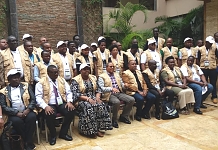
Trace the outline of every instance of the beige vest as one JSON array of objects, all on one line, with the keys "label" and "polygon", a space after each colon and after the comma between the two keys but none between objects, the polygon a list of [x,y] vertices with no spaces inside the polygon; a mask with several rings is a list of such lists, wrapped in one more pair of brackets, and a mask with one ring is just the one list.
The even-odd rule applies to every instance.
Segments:
[{"label": "beige vest", "polygon": [[[79,85],[79,88],[81,89],[79,89],[81,93],[85,93],[86,88],[85,87],[84,82],[82,78],[81,74],[77,75],[77,76],[73,78]],[[92,82],[93,86],[93,90],[96,91],[97,87],[97,80],[96,76],[89,74],[89,80]]]},{"label": "beige vest", "polygon": [[[95,73],[94,72],[94,68],[93,57],[89,56],[88,57],[91,69],[91,74]],[[84,57],[85,56],[80,55],[82,56],[79,56],[76,58],[80,60],[82,64],[86,63],[86,61]]]},{"label": "beige vest", "polygon": [[[158,43],[157,47],[158,46],[156,50],[157,50],[158,53],[160,53],[160,51],[163,47],[165,42],[165,39],[158,37],[158,41],[157,45]],[[155,40],[156,41],[154,37],[147,39],[147,41],[151,40]]]},{"label": "beige vest", "polygon": [[[161,71],[166,71],[168,76],[169,81],[175,83],[176,82],[174,72],[173,74],[172,70],[169,69],[171,68],[167,67],[165,68]],[[174,67],[174,68],[176,72],[178,76],[179,74],[179,76],[182,81],[182,75],[179,67]],[[171,89],[173,87],[171,86],[167,86],[168,89]]]},{"label": "beige vest", "polygon": [[[101,52],[100,49],[98,49],[92,53],[96,56],[97,62],[97,67],[98,75],[102,74],[103,72],[103,64],[101,56]],[[105,49],[104,54],[105,52],[106,63],[108,63],[108,59],[110,55],[110,54],[109,50]]]},{"label": "beige vest", "polygon": [[[39,77],[40,79],[47,76],[47,67],[43,62],[39,62],[35,64],[38,68],[39,70]],[[55,63],[50,61],[50,65],[55,65]]]},{"label": "beige vest", "polygon": [[138,52],[134,55],[136,56],[134,57],[130,51],[129,52],[125,52],[126,56],[128,56],[128,62],[131,60],[135,60],[135,57],[137,58],[138,64],[136,65],[140,65],[140,56]]},{"label": "beige vest", "polygon": [[[186,62],[185,64],[181,65],[187,68],[187,70],[189,78],[193,79],[193,73],[191,69],[187,64]],[[193,67],[194,67],[198,76],[200,76],[198,68],[196,64],[193,64],[192,68]]]},{"label": "beige vest", "polygon": [[[158,85],[160,85],[159,76],[160,71],[157,69],[154,71],[154,74],[151,72],[149,68],[148,68],[142,72],[147,74],[150,81],[153,86]],[[156,78],[155,76],[156,74]]]},{"label": "beige vest", "polygon": [[120,76],[122,76],[123,68],[123,59],[118,53],[117,56],[117,60],[115,59],[111,56],[111,60],[115,67],[114,69],[115,73],[117,68],[118,67],[120,71],[119,72]]},{"label": "beige vest", "polygon": [[[183,47],[185,48],[183,48],[179,50],[182,54],[182,64],[183,64],[187,63],[188,55],[187,48]],[[196,56],[197,52],[195,48],[191,47],[190,50],[191,48],[191,54],[192,52],[191,56],[194,56],[196,59]],[[196,63],[196,60],[193,62]]]},{"label": "beige vest", "polygon": [[[142,50],[144,49],[138,48],[138,51],[135,53],[140,56],[141,56],[141,55],[144,51]],[[130,52],[131,49],[127,49],[126,53],[127,52]]]},{"label": "beige vest", "polygon": [[[57,65],[59,72],[60,77],[64,78],[64,65],[60,56],[59,53],[57,53],[53,55],[52,58],[53,62]],[[72,79],[74,77],[73,68],[73,64],[74,64],[72,55],[71,55],[68,53],[67,52],[65,57],[69,58],[68,59],[69,66]]]},{"label": "beige vest", "polygon": [[175,59],[174,58],[175,62],[175,66],[178,66],[177,62],[178,56],[178,48],[177,47],[173,47],[172,45],[171,49],[171,53],[168,47],[164,47],[162,50],[164,54],[163,61],[162,60],[163,64],[163,68],[168,66],[167,65],[165,62],[166,58],[170,56],[173,56]]},{"label": "beige vest", "polygon": [[[150,51],[148,50],[147,50],[143,53],[145,53],[146,57],[145,69],[149,68],[148,67],[148,61],[153,60],[153,58]],[[160,61],[162,61],[162,58],[159,52],[158,54],[160,58]]]},{"label": "beige vest", "polygon": [[[112,83],[111,79],[107,73],[104,73],[98,76],[101,77],[104,81],[104,87],[112,87]],[[122,92],[121,78],[120,78],[119,74],[115,73],[114,72],[114,76],[115,78],[120,91]],[[105,101],[109,101],[109,98],[111,94],[111,92],[106,92],[108,93],[104,93],[102,97],[102,100]]]},{"label": "beige vest", "polygon": [[[39,81],[39,82],[42,86],[43,92],[43,99],[47,105],[50,100],[51,96],[51,92],[49,80],[48,76],[45,77],[41,78]],[[58,92],[59,92],[61,97],[64,102],[68,102],[66,100],[66,94],[65,83],[65,79],[62,78],[58,76],[58,78],[56,80],[58,84]]]},{"label": "beige vest", "polygon": [[[205,69],[216,69],[217,65],[216,62],[216,58],[217,60],[215,53],[216,48],[215,46],[211,46],[211,47],[208,53],[208,57],[206,57],[206,48],[207,47],[203,46],[199,48],[199,50],[201,54],[200,64],[200,68]],[[204,65],[205,60],[209,61],[209,66],[207,67],[205,67],[205,63]]]}]

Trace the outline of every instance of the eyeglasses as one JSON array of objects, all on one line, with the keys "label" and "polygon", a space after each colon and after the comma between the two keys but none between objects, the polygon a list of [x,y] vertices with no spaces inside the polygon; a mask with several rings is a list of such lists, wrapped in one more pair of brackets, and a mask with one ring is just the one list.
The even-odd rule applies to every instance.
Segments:
[{"label": "eyeglasses", "polygon": [[114,68],[114,66],[109,66],[110,68]]}]

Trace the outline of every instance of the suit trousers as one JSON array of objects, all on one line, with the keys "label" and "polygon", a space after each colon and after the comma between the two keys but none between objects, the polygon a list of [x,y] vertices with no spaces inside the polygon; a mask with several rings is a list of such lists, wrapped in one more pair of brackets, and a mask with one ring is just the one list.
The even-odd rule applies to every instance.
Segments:
[{"label": "suit trousers", "polygon": [[217,83],[217,74],[216,69],[202,69],[202,70],[207,81],[208,81],[208,77],[210,81],[210,83],[213,87],[212,95],[212,99],[215,98],[217,98],[216,81]]},{"label": "suit trousers", "polygon": [[29,112],[25,118],[23,119],[19,117],[15,116],[9,116],[9,121],[12,121],[12,125],[15,130],[19,136],[20,134],[25,143],[32,144],[33,142],[33,135],[36,128],[36,115],[33,111]]},{"label": "suit trousers", "polygon": [[61,128],[59,135],[61,136],[65,136],[67,133],[71,123],[75,113],[74,109],[73,111],[68,111],[68,108],[65,108],[66,103],[64,103],[58,106],[54,105],[48,105],[51,106],[54,110],[54,114],[48,115],[45,114],[46,123],[48,128],[50,132],[50,136],[53,138],[53,137],[57,137],[56,136],[55,119],[58,112],[59,113],[63,116],[64,116],[64,120],[62,125]]},{"label": "suit trousers", "polygon": [[125,107],[124,105],[123,111],[121,115],[121,116],[127,118],[128,120],[128,117],[134,103],[135,103],[135,99],[133,97],[123,93],[113,93],[110,95],[109,102],[111,102],[113,105],[113,112],[112,112],[113,114],[112,119],[113,121],[117,121],[117,118],[118,112],[120,108],[120,100],[124,101],[125,103],[126,101]]}]

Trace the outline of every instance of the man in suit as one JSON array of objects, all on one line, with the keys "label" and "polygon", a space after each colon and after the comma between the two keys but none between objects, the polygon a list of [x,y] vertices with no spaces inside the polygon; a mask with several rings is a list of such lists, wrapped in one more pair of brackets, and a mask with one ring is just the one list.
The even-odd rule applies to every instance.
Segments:
[{"label": "man in suit", "polygon": [[120,105],[120,100],[126,102],[126,105],[124,106],[122,114],[120,116],[119,121],[123,122],[127,124],[131,124],[131,123],[128,118],[130,112],[135,101],[136,100],[132,97],[123,93],[123,89],[128,86],[128,83],[124,84],[118,73],[114,72],[114,64],[111,62],[110,62],[106,65],[106,69],[107,73],[102,73],[104,74],[99,75],[98,82],[99,87],[102,89],[102,93],[103,95],[102,100],[105,101],[112,103],[113,107],[113,112],[112,123],[113,127],[118,128],[117,117]]},{"label": "man in suit", "polygon": [[56,114],[59,113],[65,117],[59,134],[59,138],[64,139],[68,141],[72,141],[73,140],[71,136],[67,134],[68,130],[70,127],[71,122],[74,116],[74,110],[75,108],[72,103],[73,102],[72,98],[72,94],[70,90],[69,84],[62,78],[58,76],[58,70],[56,66],[52,65],[48,66],[47,71],[48,76],[46,76],[40,79],[40,81],[36,84],[35,93],[37,104],[38,104],[40,108],[42,108],[45,115],[47,126],[50,132],[50,145],[55,145],[56,143],[56,135],[55,122]]},{"label": "man in suit", "polygon": [[8,120],[13,122],[12,123],[13,127],[17,133],[17,134],[22,135],[21,136],[24,141],[26,150],[31,150],[35,148],[35,146],[33,143],[33,136],[36,126],[36,115],[33,111],[35,107],[36,102],[35,100],[35,96],[33,92],[27,83],[21,83],[20,81],[21,73],[16,70],[18,69],[11,69],[7,74],[7,78],[9,82],[9,85],[4,88],[0,90],[0,103],[2,107],[3,111],[4,114],[8,116]]}]

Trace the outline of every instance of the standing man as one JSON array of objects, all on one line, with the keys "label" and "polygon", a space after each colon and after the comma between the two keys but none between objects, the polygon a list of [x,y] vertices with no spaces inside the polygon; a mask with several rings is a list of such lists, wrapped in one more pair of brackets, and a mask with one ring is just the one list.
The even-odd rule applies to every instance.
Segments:
[{"label": "standing man", "polygon": [[29,58],[33,67],[34,67],[34,64],[41,61],[40,60],[40,59],[35,56],[37,55],[33,54],[33,46],[31,41],[25,41],[24,44],[24,48],[27,52],[29,56]]},{"label": "standing man", "polygon": [[[136,55],[138,55],[140,57],[143,52],[143,49],[139,48],[138,47]],[[131,45],[136,44],[138,45],[138,40],[137,39],[133,39],[131,43]],[[128,49],[127,52],[128,52],[132,49]]]},{"label": "standing man", "polygon": [[45,115],[47,126],[50,132],[50,142],[49,140],[50,145],[55,145],[56,143],[56,135],[55,122],[56,114],[59,113],[65,117],[59,134],[59,138],[69,141],[73,140],[71,136],[67,134],[68,130],[70,127],[71,122],[74,116],[74,110],[75,108],[72,103],[73,102],[72,98],[72,94],[70,90],[69,84],[62,78],[58,76],[58,70],[56,66],[52,65],[48,66],[47,71],[48,76],[42,78],[36,85],[36,89],[35,93],[37,104],[38,104],[40,108],[42,108]]},{"label": "standing man", "polygon": [[129,115],[133,105],[135,101],[136,100],[132,97],[123,93],[123,89],[126,87],[128,87],[128,83],[124,84],[120,75],[115,72],[114,71],[114,64],[111,62],[110,62],[106,65],[106,69],[107,73],[102,73],[104,74],[99,75],[98,82],[99,87],[102,89],[102,93],[103,95],[102,100],[105,101],[112,103],[113,107],[113,112],[112,123],[113,127],[118,128],[117,117],[120,106],[120,100],[124,101],[126,103],[123,109],[123,111],[118,120],[127,124],[131,124],[131,122],[129,120]]},{"label": "standing man", "polygon": [[57,43],[58,53],[54,54],[52,57],[53,62],[56,64],[59,71],[60,77],[64,78],[70,85],[70,83],[71,79],[78,74],[76,72],[76,67],[73,57],[72,58],[71,54],[67,53],[67,47],[65,42],[64,41],[60,41]]},{"label": "standing man", "polygon": [[39,40],[39,45],[40,45],[37,51],[39,56],[41,55],[41,51],[43,51],[43,44],[48,41],[47,40],[45,37],[41,37]]},{"label": "standing man", "polygon": [[122,44],[119,42],[116,43],[116,44],[118,48],[118,53],[123,59],[123,55],[124,51],[122,49]]},{"label": "standing man", "polygon": [[144,51],[142,55],[141,56],[141,70],[143,71],[148,68],[148,61],[150,60],[154,60],[158,63],[156,63],[157,67],[159,70],[159,72],[162,68],[162,58],[160,54],[160,52],[159,54],[156,50],[156,43],[155,45],[156,41],[154,40],[149,40],[148,43],[148,50]]},{"label": "standing man", "polygon": [[170,56],[173,56],[175,59],[175,66],[178,66],[178,48],[171,45],[173,45],[173,40],[172,38],[168,38],[166,42],[166,47],[162,48],[160,51],[160,53],[162,57],[163,68],[168,66],[167,65],[166,63],[165,65],[165,59]]},{"label": "standing man", "polygon": [[20,71],[21,75],[21,81],[23,82],[27,82],[28,84],[32,84],[33,80],[32,71],[31,67],[32,67],[30,59],[28,54],[25,50],[21,50],[17,49],[18,43],[17,44],[17,39],[13,36],[9,36],[7,42],[8,40],[8,44],[9,48],[8,48],[0,54],[2,54],[2,59],[0,59],[0,64],[3,64],[3,67],[0,67],[0,72],[3,73],[5,73],[0,76],[0,83],[2,87],[2,88],[7,85],[8,85],[7,74],[11,69],[16,68],[19,73]]},{"label": "standing man", "polygon": [[156,48],[158,53],[160,53],[160,51],[163,47],[165,42],[165,39],[159,37],[159,29],[158,28],[154,28],[153,31],[153,37],[148,39],[147,38],[147,42],[144,47],[144,50],[147,50],[148,48],[148,41],[151,40],[155,40],[156,41],[155,45],[156,43]]},{"label": "standing man", "polygon": [[218,103],[217,97],[217,93],[216,86],[217,79],[216,66],[217,68],[216,60],[218,57],[218,52],[216,47],[212,45],[215,43],[213,36],[209,36],[206,38],[206,42],[205,45],[199,48],[198,55],[198,59],[200,64],[200,68],[201,68],[207,81],[208,81],[208,77],[210,79],[210,83],[213,85],[212,98],[211,98],[213,103],[216,104]]},{"label": "standing man", "polygon": [[8,121],[12,121],[12,125],[19,136],[20,134],[24,142],[25,149],[27,150],[31,150],[36,148],[34,144],[33,143],[33,135],[35,131],[36,127],[36,115],[33,111],[36,105],[35,96],[33,92],[27,83],[20,83],[20,79],[21,75],[17,70],[18,69],[11,69],[7,74],[7,78],[9,82],[9,85],[8,85],[4,88],[0,90],[0,104],[2,107],[4,113],[8,116]]},{"label": "standing man", "polygon": [[[143,78],[143,77],[142,73],[138,70],[137,69],[135,60],[131,60],[130,62],[129,60],[128,67],[129,69],[123,72],[123,76],[122,77],[124,84],[128,85],[127,87],[126,94],[127,94],[134,97],[136,102],[136,115],[135,117],[137,121],[141,121],[141,117],[145,118],[146,119],[150,119],[149,112],[149,111],[151,107],[155,102],[156,101],[156,97],[151,93],[149,92],[146,84]],[[146,101],[144,108],[143,107],[144,103],[145,99]]]},{"label": "standing man", "polygon": [[0,51],[4,50],[8,48],[8,45],[6,39],[0,39]]}]

